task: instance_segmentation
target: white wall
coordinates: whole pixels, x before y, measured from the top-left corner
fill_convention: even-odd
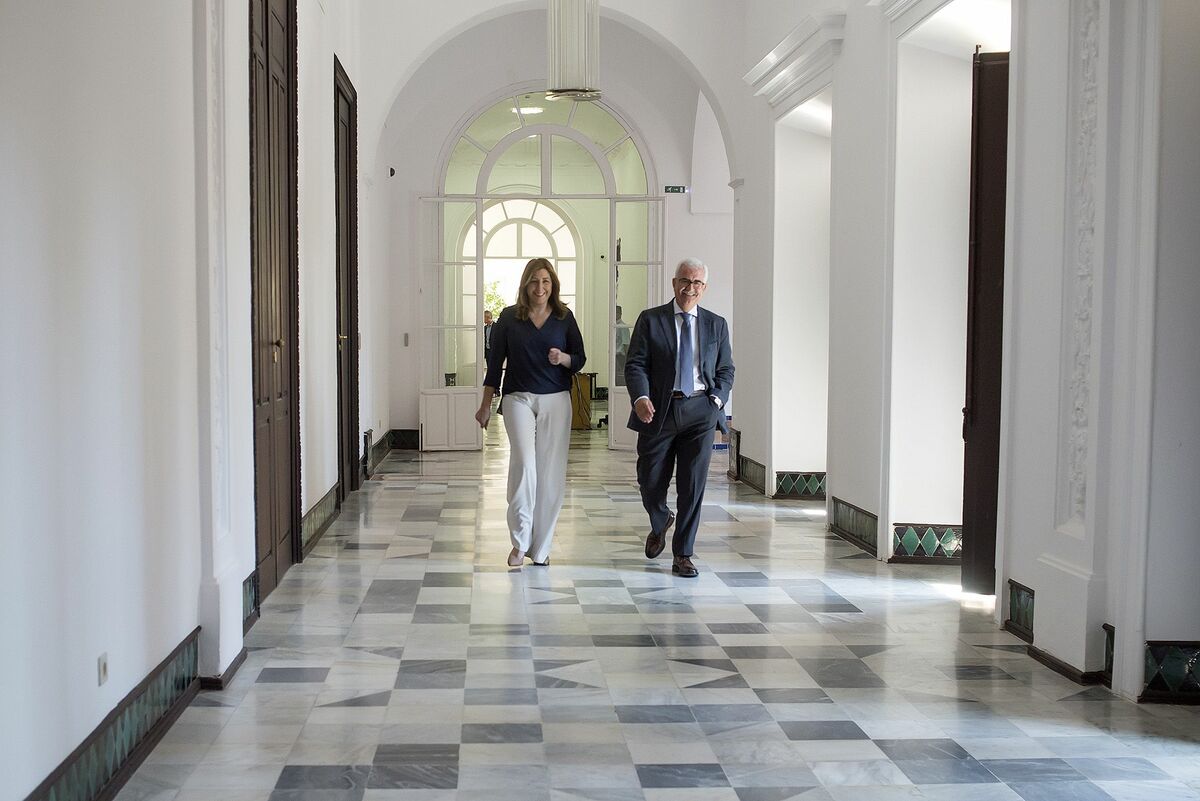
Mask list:
[[[729,184],[730,178],[728,161],[718,122],[710,104],[703,94],[697,93],[695,120],[691,154],[691,179],[688,198],[690,211],[694,214],[723,214],[732,215],[734,210],[734,193]]]
[[[356,6],[346,0],[299,0],[297,24],[298,49],[298,180],[300,367],[301,472],[302,512],[306,512],[333,488],[338,479],[337,332],[336,234],[333,82],[335,54],[353,83],[369,82],[371,77],[358,74]],[[365,421],[356,434],[356,442],[361,448],[361,431],[373,426],[377,402],[367,380],[380,367],[372,357],[360,365],[360,421]],[[373,327],[378,310],[360,301],[360,329]],[[360,252],[360,298],[366,297],[362,283],[371,286],[369,263]],[[376,442],[384,433],[376,428]]]
[[[884,373],[885,265],[888,251],[887,230],[888,119],[887,115],[888,27],[879,7],[866,7],[864,0],[855,0],[848,5],[843,50],[836,65],[833,88],[831,243],[828,493],[868,511],[881,515],[883,389]]]
[[[1200,420],[1195,399],[1200,395],[1200,364],[1195,343],[1200,342],[1200,269],[1200,227],[1196,223],[1196,212],[1200,205],[1200,155],[1194,134],[1200,127],[1200,95],[1195,78],[1200,71],[1200,9],[1192,2],[1169,0],[1163,4],[1163,42],[1158,247],[1158,281],[1155,335],[1153,420],[1148,564],[1146,610],[1146,639],[1200,640],[1200,593],[1196,593],[1195,576],[1200,563],[1200,498],[1196,480],[1200,473]]]
[[[128,3],[121,14],[79,6],[67,14],[40,4],[9,3],[0,12],[0,97],[9,111],[0,125],[2,281],[0,292],[1,381],[0,484],[7,523],[0,529],[0,624],[6,658],[0,661],[0,684],[13,689],[0,700],[0,797],[23,798],[197,625],[200,564],[197,352],[197,258],[192,6],[143,0]],[[109,680],[97,687],[97,656],[108,653]]]
[[[336,234],[333,103],[333,36],[326,9],[319,0],[299,0],[297,9],[298,69],[298,188],[300,362],[301,508],[305,513],[335,485],[338,479],[336,280]]]
[[[830,138],[779,123],[775,133],[775,203],[773,316],[772,415],[772,450],[775,471],[818,472],[826,470],[829,360]]]
[[[894,223],[891,394],[889,523],[910,522],[953,525],[962,524],[963,459],[962,408],[964,402],[969,222],[972,62],[902,43],[898,53],[896,176]]]

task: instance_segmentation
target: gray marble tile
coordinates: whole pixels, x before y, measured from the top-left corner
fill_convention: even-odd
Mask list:
[[[1009,785],[1024,801],[1113,801],[1112,797],[1093,783],[1084,781],[1055,781],[1057,782],[1013,783]]]
[[[941,758],[927,759],[894,759],[895,763],[906,776],[915,784],[958,784],[991,783],[1000,781],[979,762],[969,757],[946,759]]]
[[[300,667],[267,667],[260,671],[256,680],[259,683],[324,683],[329,673],[330,668]]]
[[[729,781],[719,764],[692,764],[641,764],[636,766],[637,774],[643,788],[675,788],[720,787],[729,785]]]
[[[352,790],[365,788],[370,771],[369,765],[344,766],[304,765],[285,765],[275,784],[275,789],[288,790]]]
[[[1009,783],[1060,782],[1081,782],[1085,777],[1065,760],[1051,758],[1045,759],[999,760],[983,760],[982,764],[997,777]]]
[[[543,742],[543,733],[541,724],[497,723],[465,723],[462,727],[462,743],[520,743]]]
[[[786,721],[778,724],[790,740],[865,740],[869,739],[865,732],[855,723],[851,721]]]
[[[459,787],[459,773],[460,769],[458,765],[433,764],[377,764],[371,769],[368,785],[369,789],[423,790],[436,789],[452,789]]]

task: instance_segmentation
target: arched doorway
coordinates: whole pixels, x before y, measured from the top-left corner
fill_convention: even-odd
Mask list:
[[[620,423],[629,413],[620,367],[631,323],[642,310],[660,301],[663,269],[663,198],[647,194],[655,184],[653,169],[637,134],[614,110],[602,104],[548,101],[543,91],[505,94],[469,118],[449,140],[441,172],[441,196],[422,198],[420,423],[423,450],[461,450],[482,448],[482,437],[473,417],[484,372],[482,318],[488,303],[513,303],[520,269],[533,256],[550,257],[557,265],[567,299],[579,321],[588,353],[588,369],[609,401],[609,418]],[[620,424],[609,426],[609,445],[618,448],[633,447],[633,435]]]

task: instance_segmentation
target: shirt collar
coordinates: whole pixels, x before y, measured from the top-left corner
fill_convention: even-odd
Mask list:
[[[672,302],[673,312],[675,315],[685,313],[693,317],[698,318],[698,314],[699,306],[694,307],[690,312],[684,312],[679,305],[677,300],[673,299]]]

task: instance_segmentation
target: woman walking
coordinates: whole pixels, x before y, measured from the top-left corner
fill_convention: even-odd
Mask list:
[[[501,408],[510,445],[507,519],[513,546],[506,563],[519,568],[527,554],[535,565],[547,566],[554,529],[563,502],[572,410],[570,398],[571,379],[587,361],[581,334],[573,314],[560,299],[560,281],[549,260],[535,257],[525,265],[516,304],[505,308],[493,326],[482,400],[475,419],[486,429],[491,415],[491,402],[497,390],[501,388]]]

